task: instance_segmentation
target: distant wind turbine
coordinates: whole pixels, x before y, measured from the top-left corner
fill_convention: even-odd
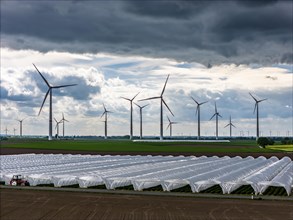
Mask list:
[[[236,128],[232,122],[231,119],[231,115],[230,117],[230,121],[229,122],[225,127],[225,128],[229,126],[230,128],[230,139],[232,136],[232,125],[235,129]]]
[[[260,135],[259,128],[259,108],[258,104],[263,101],[267,100],[267,98],[265,99],[258,100],[250,93],[249,93],[252,98],[254,99],[255,103],[254,112],[253,112],[254,114],[256,110],[257,127],[256,128],[256,140],[258,139]]]
[[[16,119],[20,124],[20,137],[22,137],[22,123],[25,119],[24,117],[23,119],[19,120],[21,119]]]
[[[63,122],[61,121],[63,120],[57,121],[55,117],[54,119],[56,123],[55,129],[57,129],[57,137],[55,138],[59,138],[59,124]]]
[[[139,93],[138,93],[131,99],[123,97],[120,98],[130,101],[130,140],[132,140],[133,136],[133,101],[137,96]]]
[[[217,110],[216,101],[215,103],[215,111],[214,115],[210,118],[210,120],[214,117],[216,116],[216,138],[218,141],[218,117],[222,117],[218,111]]]
[[[64,113],[62,113],[62,118],[60,122],[62,122],[63,126],[63,140],[65,136],[65,121],[68,122],[69,122],[66,118],[65,120]]]
[[[140,100],[138,101],[142,101],[154,99],[160,99],[161,103],[160,101],[160,140],[163,140],[163,103],[166,106],[170,113],[174,116],[174,115],[166,103],[163,98],[163,96],[166,86],[167,82],[169,78],[169,75],[168,75],[164,86],[160,96],[147,98],[145,99]]]
[[[177,122],[173,122],[169,119],[168,115],[167,118],[169,122],[168,127],[167,125],[166,131],[169,127],[170,129],[170,137],[172,137],[172,126],[173,124],[177,124]]]
[[[101,114],[101,119],[105,114],[105,122],[104,120],[105,126],[105,134],[104,138],[107,139],[107,127],[108,113],[113,113],[109,111],[108,111],[105,106],[103,102],[103,105],[104,111],[102,115]]]
[[[47,85],[48,86],[48,90],[44,98],[43,102],[39,111],[38,115],[40,115],[42,109],[48,95],[49,94],[50,94],[49,107],[49,133],[48,140],[52,140],[52,91],[53,89],[57,89],[66,87],[78,85],[76,84],[72,84],[56,86],[51,86],[45,78],[37,68],[34,64],[33,65],[40,75]]]
[[[14,133],[14,137],[15,135],[15,133],[17,129],[15,128],[13,129]]]
[[[7,137],[7,135],[9,130],[7,129],[7,125],[5,129],[6,130],[4,130],[6,134]]]
[[[195,116],[197,113],[198,117],[198,138],[196,139],[200,140],[200,106],[206,103],[207,103],[207,101],[203,102],[200,103],[196,101],[193,97],[191,97],[196,104],[197,104]]]
[[[140,139],[142,139],[142,109],[149,105],[149,104],[142,106],[139,105],[135,103],[134,104],[139,107],[140,111]]]

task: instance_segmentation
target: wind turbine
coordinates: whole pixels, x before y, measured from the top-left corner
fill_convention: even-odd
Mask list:
[[[135,103],[134,104],[139,107],[140,111],[140,139],[142,139],[142,109],[149,105],[149,104],[142,106],[139,105]]]
[[[15,135],[15,133],[17,129],[15,128],[13,129],[14,133],[14,137]]]
[[[195,115],[198,115],[198,138],[197,138],[199,141],[200,137],[200,106],[208,102],[209,101],[207,101],[200,103],[196,101],[193,97],[191,97],[196,104],[197,104],[196,111]]]
[[[105,106],[103,102],[104,111],[102,115],[101,114],[101,119],[105,114],[105,122],[104,120],[105,126],[105,137],[103,138],[107,139],[107,123],[108,113],[112,113],[113,112],[108,111]]]
[[[258,104],[263,101],[267,100],[267,98],[265,99],[258,100],[250,93],[249,93],[252,98],[254,99],[255,103],[254,112],[252,113],[255,113],[255,109],[257,113],[256,114],[257,123],[256,132],[256,141],[259,137],[259,133],[260,135],[259,130],[259,108]]]
[[[6,132],[6,137],[9,130],[7,129],[7,125],[4,131]]]
[[[66,118],[65,120],[64,113],[62,113],[62,118],[60,122],[64,123],[63,124],[63,140],[64,138],[65,134],[64,136],[65,132],[65,121],[68,122],[69,122]]]
[[[163,98],[163,96],[165,89],[169,76],[170,75],[168,75],[164,86],[160,96],[147,98],[146,99],[138,100],[141,101],[155,99],[160,99],[160,140],[163,140],[163,103],[166,106],[170,113],[174,116],[174,115],[166,103]]]
[[[168,127],[167,125],[166,131],[169,127],[170,129],[170,137],[172,137],[172,126],[173,124],[177,124],[177,122],[173,122],[169,119],[168,115],[167,118],[169,122]]]
[[[133,101],[139,93],[138,93],[131,99],[123,97],[120,97],[126,100],[130,101],[130,140],[132,140],[133,136]]]
[[[23,119],[19,120],[21,119],[16,119],[20,124],[20,137],[22,137],[22,123],[25,119],[24,117]]]
[[[66,87],[78,85],[76,84],[72,84],[56,86],[51,86],[45,78],[37,68],[34,64],[33,65],[36,69],[40,75],[47,85],[48,86],[48,90],[44,98],[43,102],[39,111],[38,115],[40,115],[42,109],[48,95],[49,94],[50,94],[49,107],[49,133],[48,140],[52,140],[52,91],[53,89],[57,89]]]
[[[229,126],[230,126],[230,139],[232,136],[232,125],[235,129],[236,128],[232,122],[231,119],[231,115],[230,117],[230,121],[229,122],[225,127],[225,128]]]
[[[222,117],[217,110],[216,101],[215,104],[215,111],[214,115],[210,118],[210,120],[214,117],[216,116],[216,140],[218,140],[218,117]]]
[[[56,123],[55,129],[57,129],[57,137],[55,138],[59,138],[59,124],[63,122],[61,121],[63,120],[57,121],[55,117],[54,119]]]

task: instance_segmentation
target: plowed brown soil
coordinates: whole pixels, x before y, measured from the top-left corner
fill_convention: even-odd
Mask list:
[[[1,208],[0,220],[35,220],[39,219],[66,220],[84,219],[91,220],[117,220],[121,219],[134,220],[153,219],[162,220],[167,219],[171,220],[198,219],[208,219],[219,220],[226,219],[243,220],[258,219],[262,220],[266,219],[275,220],[286,220],[293,219],[293,203],[284,201],[265,201],[247,200],[223,199],[185,198],[181,197],[126,195],[103,194],[71,192],[41,191],[2,189],[0,193]]]

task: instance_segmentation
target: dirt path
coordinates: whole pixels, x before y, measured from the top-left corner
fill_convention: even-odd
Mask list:
[[[114,195],[90,193],[61,192],[49,191],[40,191],[1,189],[0,196],[1,213],[0,216],[1,220],[16,220],[20,219],[24,220],[47,219],[61,220],[88,219],[110,220],[125,219],[129,220],[140,219],[159,219],[157,220],[170,219],[178,220],[185,219],[207,219],[220,220],[225,219],[242,220],[259,219],[263,220],[268,219],[272,220],[277,219],[293,219],[293,202],[273,201],[239,200],[229,199],[211,199],[193,198],[171,197],[123,195]]]

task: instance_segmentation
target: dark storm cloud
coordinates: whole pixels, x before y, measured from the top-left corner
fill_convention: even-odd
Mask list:
[[[120,54],[136,55],[173,58],[182,61],[193,61],[212,65],[224,62],[233,63],[259,63],[264,64],[281,63],[292,63],[292,1],[177,1],[172,1],[88,1],[84,2],[78,1],[71,2],[67,1],[58,2],[46,1],[39,2],[33,1],[20,4],[16,1],[1,3],[1,24],[2,46],[18,49],[34,49],[45,52],[51,50],[75,52],[81,53],[86,52],[106,52]]]

